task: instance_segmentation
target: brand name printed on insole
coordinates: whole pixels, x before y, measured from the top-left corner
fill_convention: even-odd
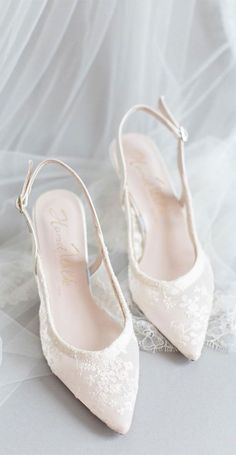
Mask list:
[[[80,252],[78,248],[72,243],[67,244],[62,240],[66,238],[66,232],[68,229],[68,220],[67,215],[64,209],[56,210],[53,208],[49,208],[50,220],[50,224],[55,234],[55,238],[56,250],[58,254],[58,258],[60,267],[60,272],[63,284],[67,286],[76,283],[77,279],[77,274],[76,270],[74,266],[74,261],[80,256]]]

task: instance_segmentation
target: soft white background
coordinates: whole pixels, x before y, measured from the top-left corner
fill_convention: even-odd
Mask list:
[[[217,348],[236,351],[236,244],[235,239],[236,217],[236,102],[236,6],[233,0],[56,0],[0,0],[0,186],[1,247],[0,266],[0,331],[3,343],[3,358],[0,383],[0,403],[6,400],[21,382],[27,378],[50,374],[42,358],[38,334],[38,299],[32,271],[30,241],[24,221],[15,208],[15,199],[20,191],[27,169],[28,160],[33,159],[35,164],[46,157],[59,157],[72,165],[84,179],[90,190],[100,217],[115,269],[125,291],[126,288],[126,232],[122,213],[118,205],[119,197],[118,183],[109,163],[108,146],[115,135],[122,115],[132,104],[142,102],[155,105],[159,96],[163,94],[175,115],[189,131],[190,140],[186,150],[187,165],[201,239],[211,258],[216,276],[216,296],[206,342]],[[132,128],[148,130],[156,140],[170,165],[174,168],[172,145],[168,134],[147,118],[138,115],[133,119]],[[134,321],[142,348],[151,350],[170,349],[155,330],[136,314]],[[49,174],[58,176],[57,186],[68,184],[63,175],[50,172],[41,175],[35,194],[50,187]]]

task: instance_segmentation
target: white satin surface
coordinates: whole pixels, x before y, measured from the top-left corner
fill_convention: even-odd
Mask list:
[[[1,219],[0,234],[1,249],[0,256],[0,331],[2,343],[2,363],[0,369],[0,405],[4,402],[23,381],[50,373],[44,361],[38,335],[38,314],[39,300],[32,270],[31,243],[24,220],[15,209],[15,200],[21,189],[30,158],[36,163],[47,157],[58,157],[74,167],[87,184],[100,218],[114,268],[123,289],[127,294],[127,265],[126,224],[119,204],[119,183],[109,161],[108,145],[116,134],[120,118],[130,106],[137,103],[155,105],[159,96],[164,94],[172,111],[189,132],[189,142],[186,147],[186,161],[190,185],[193,195],[196,219],[201,241],[211,259],[215,275],[216,285],[214,305],[207,333],[206,344],[220,350],[236,351],[236,244],[235,240],[236,212],[236,106],[235,102],[236,80],[236,8],[233,0],[211,2],[156,0],[73,0],[69,1],[39,0],[0,0],[0,215]],[[174,349],[130,301],[136,333],[142,349],[154,351]],[[166,132],[147,117],[138,114],[130,123],[131,129],[150,133],[165,156],[170,169],[175,169],[174,156],[174,143]],[[33,197],[51,187],[77,189],[61,172],[47,171],[36,183]]]

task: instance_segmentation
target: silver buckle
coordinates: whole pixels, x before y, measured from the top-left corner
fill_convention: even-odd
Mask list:
[[[16,208],[20,211],[18,212],[23,213],[23,206],[22,197],[20,194],[16,200]]]
[[[187,142],[188,140],[189,135],[188,134],[187,130],[182,126],[180,126],[179,129],[179,135],[180,139],[184,142]]]

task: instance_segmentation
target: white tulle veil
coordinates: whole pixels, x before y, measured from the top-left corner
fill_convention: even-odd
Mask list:
[[[159,96],[163,94],[175,115],[189,131],[190,140],[186,150],[187,166],[201,240],[212,260],[216,280],[215,301],[205,344],[223,350],[236,352],[236,244],[235,240],[236,218],[236,34],[235,29],[236,9],[234,0],[220,1],[127,0],[15,1],[0,0],[0,191],[1,239],[0,329],[2,344],[2,364],[0,368],[0,403],[4,402],[24,380],[50,374],[42,356],[38,334],[38,307],[39,301],[32,271],[30,239],[23,220],[15,209],[15,199],[21,188],[27,169],[28,160],[32,158],[35,164],[46,157],[59,157],[75,168],[87,184],[99,214],[115,271],[130,302],[136,331],[142,349],[153,351],[174,349],[144,317],[132,303],[127,292],[126,226],[119,204],[119,184],[109,162],[108,151],[109,143],[115,135],[122,115],[134,103],[144,103],[155,105]],[[174,168],[171,137],[149,118],[137,115],[129,127],[148,131],[157,142],[170,166]],[[63,174],[51,170],[41,176],[36,186],[35,194],[53,185],[63,186],[68,183]],[[50,179],[57,175],[57,181]]]

